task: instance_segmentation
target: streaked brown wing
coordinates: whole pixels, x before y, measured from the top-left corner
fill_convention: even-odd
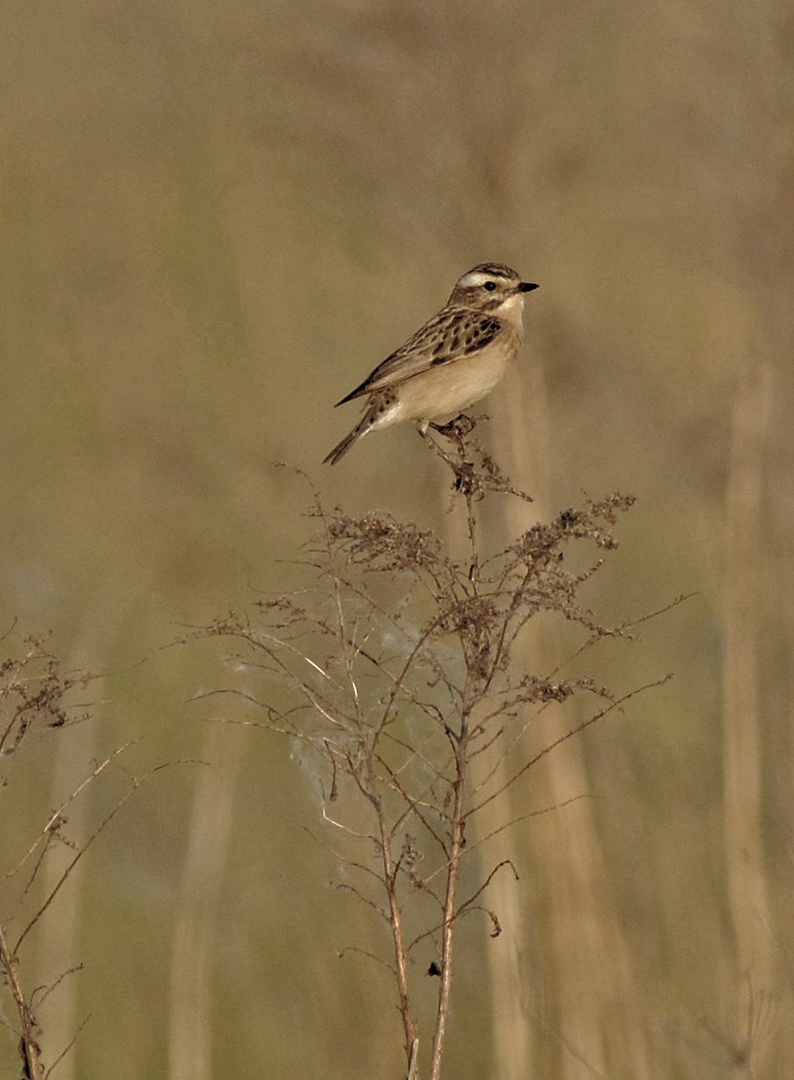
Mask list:
[[[451,363],[481,349],[494,340],[502,329],[502,323],[492,316],[480,314],[466,309],[457,308],[442,310],[377,367],[362,384],[340,401],[339,405],[370,392],[386,388],[413,377],[438,365]]]
[[[477,316],[472,313],[471,317],[461,321],[460,325],[451,328],[451,335],[444,339],[432,350],[432,366],[453,362],[482,349],[493,341],[502,329],[502,323],[492,316],[483,315]]]

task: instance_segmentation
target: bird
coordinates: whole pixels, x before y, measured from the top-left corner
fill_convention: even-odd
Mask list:
[[[523,338],[524,295],[540,286],[523,280],[515,270],[501,263],[481,263],[459,278],[445,306],[372,371],[361,384],[339,401],[335,407],[364,396],[368,397],[363,418],[331,451],[322,463],[335,464],[366,434],[405,420],[415,421],[424,436],[431,421],[448,414],[458,414],[485,396],[497,384],[518,352]]]

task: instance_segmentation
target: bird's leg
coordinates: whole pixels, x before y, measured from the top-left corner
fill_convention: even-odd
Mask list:
[[[442,431],[437,425],[426,422],[422,422],[417,425],[419,433],[425,441],[431,448],[453,471],[457,476],[459,472],[458,466],[446,453],[443,449],[428,433],[428,427],[431,426],[436,430]]]
[[[467,497],[479,488],[475,476],[475,468],[472,462],[466,460],[466,451],[465,438],[475,426],[475,421],[463,414],[444,426],[422,421],[418,426],[419,432],[434,451],[451,469],[455,477],[454,489]],[[453,443],[456,451],[456,460],[449,456],[444,450],[427,432],[427,427],[431,427]]]

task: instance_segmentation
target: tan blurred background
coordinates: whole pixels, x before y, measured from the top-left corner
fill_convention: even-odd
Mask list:
[[[36,944],[39,982],[81,959],[87,969],[43,1009],[45,1060],[52,1061],[87,1012],[92,1015],[60,1077],[399,1076],[398,1019],[381,972],[336,953],[351,942],[377,947],[366,913],[334,888],[339,868],[301,829],[317,818],[313,791],[276,737],[197,724],[189,698],[225,682],[218,648],[163,649],[182,629],[250,603],[257,588],[277,588],[310,529],[307,486],[275,461],[302,466],[329,502],[360,513],[375,505],[443,530],[446,497],[437,465],[408,427],[374,435],[332,471],[318,463],[356,418],[355,407],[330,408],[445,300],[457,276],[481,260],[504,260],[542,288],[527,299],[527,344],[515,369],[488,402],[491,435],[513,477],[552,512],[615,489],[639,496],[592,603],[616,618],[648,611],[687,591],[692,599],[591,661],[600,679],[622,690],[670,671],[676,676],[581,741],[581,782],[593,797],[575,847],[598,896],[592,936],[555,915],[570,869],[560,840],[560,876],[543,854],[547,828],[576,829],[576,809],[524,829],[513,848],[521,879],[503,942],[489,943],[484,925],[462,937],[447,1075],[465,1078],[788,1077],[794,1052],[792,1009],[792,456],[789,410],[794,309],[794,13],[783,2],[547,3],[395,0],[202,2],[85,0],[45,4],[7,0],[0,16],[2,231],[2,625],[43,634],[66,664],[105,672],[93,721],[70,734],[12,809],[32,829],[92,759],[141,734],[131,769],[182,756],[213,760],[159,775],[113,825]],[[508,949],[515,986],[500,987],[495,948]],[[12,1075],[16,1045],[0,1033],[1,1060]]]

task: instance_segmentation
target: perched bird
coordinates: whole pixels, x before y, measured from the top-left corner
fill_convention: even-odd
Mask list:
[[[522,318],[525,293],[538,288],[536,284],[524,282],[513,269],[499,263],[484,263],[473,268],[458,281],[446,305],[399,348],[382,362],[361,384],[336,405],[342,404],[359,397],[368,396],[366,410],[360,422],[326,457],[324,463],[334,464],[367,433],[404,420],[414,420],[424,435],[431,420],[452,413],[457,414],[482,398],[496,385],[519,350],[523,336]]]

